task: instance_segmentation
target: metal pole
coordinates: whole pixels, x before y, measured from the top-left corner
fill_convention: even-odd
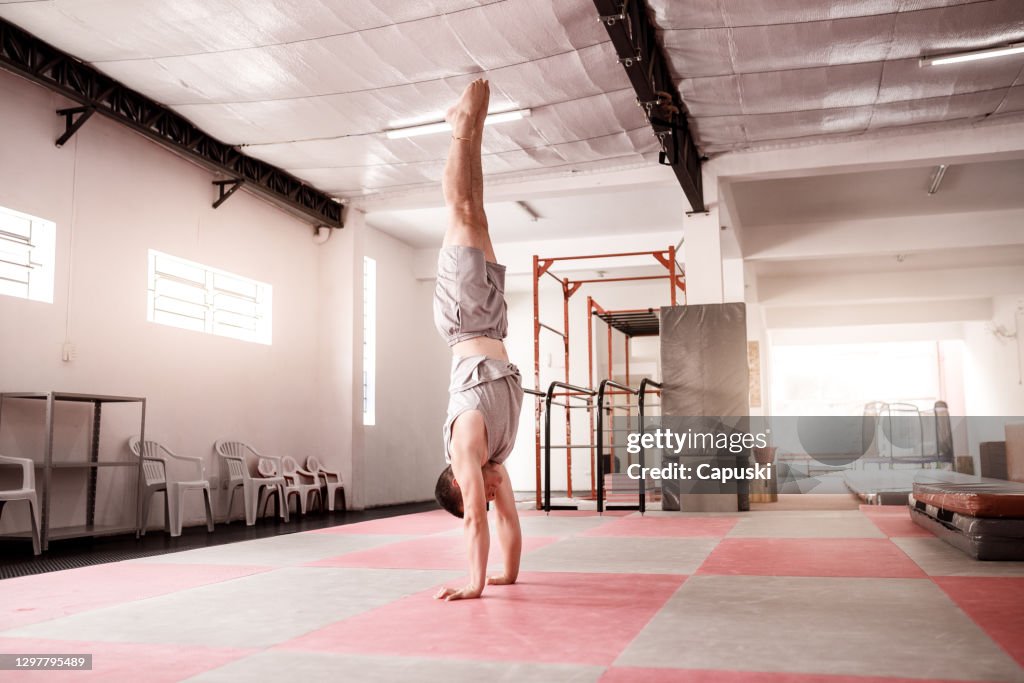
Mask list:
[[[533,302],[534,324],[534,390],[540,391],[540,359],[539,336],[540,331],[539,310],[539,261],[538,256],[534,255],[533,260]],[[536,509],[541,509],[541,437],[540,416],[541,405],[535,401],[535,447]]]
[[[677,305],[676,286],[676,251],[674,246],[669,246],[669,252],[670,292],[671,306]]]
[[[564,331],[563,339],[564,345],[564,377],[567,385],[570,381],[569,354],[569,300],[570,294],[568,278],[563,280],[563,309]],[[566,457],[567,496],[570,500],[573,496],[572,481],[572,455],[571,450],[567,450]],[[566,428],[566,444],[571,443],[571,414],[569,410],[565,410]]]
[[[604,508],[604,482],[603,475],[604,471],[603,438],[603,427],[604,395],[606,380],[601,382],[599,387],[596,404],[596,436],[598,457],[597,460],[597,490],[596,494],[597,502],[597,510],[599,514],[603,514]]]
[[[607,325],[608,368],[607,380],[614,380],[613,349],[613,337],[611,324]],[[614,431],[609,434],[609,458],[608,467],[609,471],[614,471]],[[614,420],[612,429],[614,429]],[[614,396],[612,400],[614,404]]]
[[[593,322],[594,302],[592,297],[588,296],[587,301],[587,315],[588,335],[587,339],[588,351],[588,386],[592,388],[594,384],[593,371]],[[596,497],[596,479],[595,474],[596,462],[595,451],[592,445],[590,456],[591,464],[590,468],[591,490],[591,498]],[[592,409],[589,415],[589,432],[591,444],[594,444],[594,417]]]
[[[551,481],[550,477],[551,463],[551,410],[552,394],[554,387],[554,383],[549,389],[545,400],[544,423],[544,442],[545,446],[544,457],[544,510],[549,514],[551,503]]]
[[[639,455],[639,463],[642,476],[645,465],[646,449],[643,444],[642,436],[646,433],[645,408],[645,402],[647,387],[650,386],[661,388],[662,384],[646,378],[644,378],[641,382],[638,392],[638,413],[640,421],[641,443],[641,447]],[[639,510],[642,515],[646,512],[646,484],[645,477],[641,476],[639,483]]]
[[[55,407],[54,394],[51,390],[47,395],[46,412],[46,428],[44,462],[44,482],[41,530],[41,547],[44,552],[48,549],[50,514],[52,462],[53,454],[54,409]]]

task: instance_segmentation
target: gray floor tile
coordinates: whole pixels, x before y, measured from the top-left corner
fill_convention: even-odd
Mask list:
[[[199,564],[277,566],[296,566],[352,552],[410,539],[415,536],[387,536],[347,534],[294,533],[263,539],[220,545],[128,561],[135,563],[171,564],[176,563]]]
[[[816,513],[780,511],[781,512],[758,512],[739,520],[726,537],[739,538],[887,538],[867,517],[857,511],[828,511]]]
[[[74,615],[3,632],[4,636],[152,643],[172,643],[232,647],[268,647],[449,580],[460,574],[450,571],[387,570],[293,567],[285,568],[166,595]]]
[[[641,538],[619,537],[572,537],[543,547],[524,556],[523,567],[525,571],[547,571],[613,573],[692,574],[701,565],[718,542],[718,538]]]
[[[931,576],[997,576],[1024,577],[1024,562],[1000,562],[976,560],[939,538],[915,537],[891,538],[915,563]]]
[[[393,683],[397,681],[442,681],[448,683],[548,683],[555,681],[562,683],[596,683],[603,671],[603,667],[540,664],[511,662],[485,662],[415,658],[342,655],[315,653],[267,651],[238,661],[186,680],[206,683],[246,681],[266,681],[276,683],[284,681],[326,682],[355,681],[362,683]]]
[[[847,579],[823,578],[691,576],[616,661],[616,665],[889,676],[970,680],[1021,681],[1022,669],[977,626],[936,585],[927,579]]]
[[[520,522],[524,536],[543,536],[554,537],[573,536],[614,521],[617,517],[602,517],[594,516],[580,517],[558,516],[528,516],[520,518]]]

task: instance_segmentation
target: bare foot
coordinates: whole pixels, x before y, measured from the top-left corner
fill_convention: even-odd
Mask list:
[[[446,114],[445,119],[452,127],[453,137],[475,139],[480,135],[487,112],[489,100],[489,83],[484,79],[477,79],[468,85],[463,92],[458,102],[450,108]]]

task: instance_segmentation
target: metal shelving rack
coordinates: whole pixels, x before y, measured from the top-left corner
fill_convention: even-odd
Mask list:
[[[2,417],[4,403],[9,400],[41,400],[46,402],[45,432],[42,462],[36,462],[36,467],[42,469],[41,504],[41,548],[45,553],[50,539],[58,539],[119,534],[133,531],[139,536],[141,515],[141,492],[143,484],[143,472],[139,457],[129,461],[101,462],[99,458],[100,434],[102,419],[102,405],[108,403],[139,403],[141,410],[139,438],[144,441],[146,398],[57,392],[0,392],[0,430],[3,425]],[[99,469],[107,467],[133,467],[136,471],[135,525],[131,526],[111,525],[96,525],[95,520],[97,477]],[[53,462],[53,437],[56,402],[92,403],[93,409],[90,460],[82,462]],[[63,469],[88,469],[88,491],[85,525],[50,528],[51,482],[53,471]]]

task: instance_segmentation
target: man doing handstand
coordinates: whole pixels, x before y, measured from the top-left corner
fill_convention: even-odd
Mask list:
[[[489,84],[481,79],[470,84],[446,116],[453,130],[442,185],[450,220],[440,253],[434,303],[434,321],[453,352],[448,412],[443,431],[446,462],[450,463],[438,479],[435,494],[440,505],[463,520],[469,559],[469,583],[461,588],[442,588],[434,598],[452,600],[480,597],[485,585],[513,584],[518,576],[522,543],[520,526],[511,485],[503,463],[513,449],[523,397],[520,373],[509,361],[502,339],[507,335],[507,317],[504,290],[505,267],[496,263],[484,210],[481,153],[482,134],[489,100]],[[504,554],[504,572],[486,577],[490,540],[487,516],[487,500],[495,503],[498,538]]]

